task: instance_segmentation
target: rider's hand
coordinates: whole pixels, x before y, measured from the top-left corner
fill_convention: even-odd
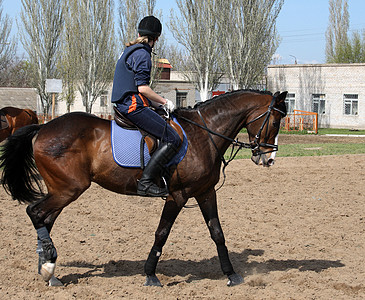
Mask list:
[[[166,102],[163,106],[168,112],[172,112],[174,110],[175,106],[173,102],[167,99],[166,98]]]

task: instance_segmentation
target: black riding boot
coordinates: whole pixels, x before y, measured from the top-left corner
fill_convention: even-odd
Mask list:
[[[137,194],[143,196],[159,197],[168,196],[169,192],[167,186],[162,188],[156,185],[153,181],[160,176],[165,169],[168,162],[176,155],[178,151],[174,145],[170,143],[163,143],[156,151],[152,156],[150,160],[145,168],[141,178],[138,182],[137,190]]]

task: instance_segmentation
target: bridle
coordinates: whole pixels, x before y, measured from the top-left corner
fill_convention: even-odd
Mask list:
[[[278,150],[278,145],[271,144],[267,143],[268,135],[268,125],[266,131],[264,142],[257,143],[260,139],[263,130],[265,126],[268,122],[273,109],[274,110],[280,113],[284,116],[287,114],[274,106],[276,100],[276,96],[274,95],[270,104],[267,111],[250,121],[245,126],[250,134],[247,126],[257,121],[262,118],[266,117],[265,118],[258,132],[255,136],[255,140],[249,143],[241,142],[237,140],[239,139],[234,139],[213,131],[207,127],[206,123],[199,109],[197,111],[204,125],[204,126],[191,120],[181,116],[179,118],[203,129],[209,133],[210,139],[220,155],[222,161],[225,166],[231,161],[232,161],[237,154],[240,149],[244,148],[251,149],[254,155],[259,155],[268,153],[273,152]],[[232,145],[232,153],[227,163],[222,155],[219,151],[217,146],[212,137],[213,134],[229,141]],[[269,147],[274,149],[270,151],[262,151],[259,147]]]
[[[265,117],[265,119],[260,128],[258,132],[255,136],[255,138],[253,142],[251,142],[251,149],[254,156],[270,153],[273,152],[278,151],[278,145],[272,144],[267,143],[268,137],[268,127],[267,125],[266,130],[264,142],[258,143],[259,138],[260,139],[262,132],[270,117],[272,110],[279,112],[282,116],[286,116],[286,113],[279,109],[274,107],[275,102],[276,100],[276,96],[274,95],[270,104],[267,111],[250,121],[246,124],[246,127],[249,134],[250,134],[249,130],[247,126],[251,124],[260,119]],[[272,148],[272,150],[263,152],[260,148],[261,147],[265,147]]]
[[[199,109],[197,111],[204,125],[202,125],[184,117],[179,116],[179,118],[203,129],[209,133],[209,137],[217,151],[224,166],[222,171],[225,179],[225,169],[228,165],[235,157],[242,148],[251,149],[253,155],[255,156],[273,152],[278,150],[278,145],[271,144],[267,143],[268,137],[268,127],[267,125],[266,130],[264,142],[259,142],[261,135],[265,126],[268,122],[271,114],[273,110],[279,112],[285,117],[286,113],[279,109],[274,107],[277,97],[274,95],[270,104],[267,111],[250,121],[246,125],[247,131],[249,132],[247,126],[265,117],[265,118],[258,132],[255,136],[254,142],[247,143],[238,141],[238,139],[234,139],[213,131],[207,127],[206,123]],[[232,146],[230,155],[227,161],[222,154],[219,150],[216,144],[213,139],[212,135],[220,137],[230,142]],[[261,147],[268,147],[274,149],[270,151],[265,151],[261,150]]]

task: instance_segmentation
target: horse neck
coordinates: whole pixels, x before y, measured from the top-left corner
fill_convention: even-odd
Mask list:
[[[248,101],[251,95],[244,93],[233,94],[231,97],[222,97],[221,99],[213,100],[211,105],[207,105],[201,108],[200,111],[209,129],[230,138],[235,138],[239,132],[244,126],[248,117],[258,106],[259,101]]]

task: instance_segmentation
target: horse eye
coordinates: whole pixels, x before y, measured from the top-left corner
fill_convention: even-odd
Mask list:
[[[279,129],[280,123],[281,122],[278,122],[274,121],[273,123],[273,127],[277,129],[278,127]]]

